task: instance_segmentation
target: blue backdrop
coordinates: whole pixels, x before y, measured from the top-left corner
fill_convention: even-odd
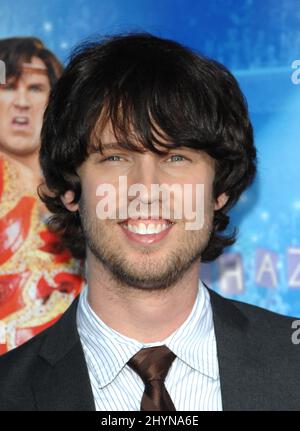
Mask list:
[[[0,0],[0,37],[19,35],[34,35],[39,37],[65,62],[72,47],[87,37],[132,30],[147,30],[159,36],[172,38],[222,62],[235,74],[247,98],[254,127],[259,160],[259,175],[252,187],[245,192],[236,208],[231,212],[233,225],[239,225],[239,241],[213,264],[202,266],[201,276],[216,290],[225,295],[262,306],[286,314],[300,316],[300,193],[299,146],[300,124],[300,60],[292,69],[292,63],[300,58],[300,0],[212,0],[208,1],[192,0],[84,0],[16,0],[12,1]]]

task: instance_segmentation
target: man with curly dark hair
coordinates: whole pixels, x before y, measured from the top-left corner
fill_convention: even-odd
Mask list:
[[[0,359],[0,408],[12,410],[141,410],[145,411],[204,410],[254,410],[299,409],[300,391],[295,382],[300,356],[296,347],[291,341],[291,319],[245,304],[223,298],[209,289],[201,280],[201,262],[214,261],[236,238],[236,233],[225,233],[229,220],[228,212],[253,180],[256,172],[256,152],[246,103],[236,80],[225,67],[175,42],[143,33],[112,36],[100,42],[85,44],[77,49],[51,95],[44,119],[40,157],[45,183],[40,189],[40,196],[53,214],[51,224],[77,256],[86,259],[86,288],[57,324],[20,348]],[[165,190],[175,185],[181,194],[157,192],[155,185]],[[178,216],[177,210],[187,207],[191,210]],[[193,224],[199,214],[201,222]]]

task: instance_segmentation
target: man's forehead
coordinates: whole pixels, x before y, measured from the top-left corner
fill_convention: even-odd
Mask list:
[[[113,147],[118,146],[118,139],[115,134],[112,123],[110,119],[109,119],[95,132],[95,136],[99,137],[103,147]],[[131,122],[128,132],[129,132],[128,138],[137,146],[143,147],[133,126]],[[157,137],[162,143],[167,144],[171,142],[171,140],[165,136],[161,129],[156,126],[156,128],[161,132],[160,137],[155,130],[152,130],[153,135]]]
[[[21,73],[18,77],[13,75],[8,78],[8,82],[12,83],[21,80],[28,82],[37,82],[45,84],[49,83],[49,79],[47,67],[45,65],[40,59],[36,59],[31,62],[25,62],[21,63],[21,67],[20,71]]]
[[[93,132],[93,140],[97,141],[98,143],[101,142],[101,148],[106,150],[111,149],[116,149],[121,147],[121,145],[118,141],[113,129],[112,123],[110,119],[106,119],[108,120],[103,123],[99,122],[95,128]]]
[[[31,75],[33,74],[38,75],[44,75],[48,76],[48,71],[46,66],[41,62],[40,64],[34,63],[28,63],[24,62],[21,66],[22,74],[27,74],[27,73]]]
[[[43,79],[44,81],[46,77],[48,80],[48,71],[46,65],[40,58],[33,56],[29,62],[23,61],[25,62],[21,63],[21,68],[22,78],[28,78],[26,79],[33,77],[34,79],[38,78],[38,77]]]

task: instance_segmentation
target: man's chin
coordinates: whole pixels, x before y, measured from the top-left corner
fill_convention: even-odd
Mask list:
[[[135,289],[147,291],[159,290],[163,290],[175,283],[171,274],[160,273],[155,276],[151,273],[139,272],[128,272],[124,271],[118,272],[114,271],[114,277],[122,286],[127,285],[127,286]]]
[[[151,256],[148,249],[148,255],[140,256],[142,255],[136,256],[127,254],[125,259],[120,258],[115,260],[106,261],[106,265],[115,280],[120,284],[126,285],[137,289],[148,290],[162,290],[176,283],[183,275],[190,266],[190,262],[182,262],[180,256],[168,255],[162,251],[157,254],[153,253]]]
[[[153,244],[149,246],[142,245],[138,244],[130,247],[124,247],[123,255],[136,267],[145,263],[145,259],[149,258],[149,263],[153,267],[158,264],[162,262],[162,259],[166,259],[166,250],[164,247]]]
[[[32,141],[33,140],[25,138],[27,139],[16,139],[14,140],[15,144],[7,149],[6,153],[10,155],[12,157],[21,157],[19,158],[31,156],[34,154],[36,154],[39,149],[39,146],[34,146],[32,145]]]

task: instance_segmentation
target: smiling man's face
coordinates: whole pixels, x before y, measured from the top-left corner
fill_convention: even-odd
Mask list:
[[[26,157],[38,152],[40,144],[40,135],[42,124],[44,111],[47,103],[50,89],[50,85],[45,64],[38,57],[33,57],[30,63],[23,64],[22,73],[18,81],[14,77],[8,78],[6,85],[0,85],[0,151],[13,157]]]
[[[214,160],[204,152],[185,147],[170,150],[167,154],[161,155],[148,151],[141,153],[120,148],[116,143],[116,139],[108,122],[101,137],[103,152],[92,152],[78,170],[82,188],[82,193],[79,205],[68,204],[73,195],[67,192],[63,201],[70,210],[79,210],[87,244],[87,255],[92,254],[111,274],[119,283],[139,289],[164,289],[177,282],[193,263],[199,262],[202,252],[206,247],[211,233],[214,210],[225,204],[226,195],[219,196],[218,203],[213,201],[212,194],[215,167]],[[134,184],[143,184],[148,191],[148,195],[139,195],[138,198],[149,210],[146,216],[143,212],[142,219],[136,219],[129,216],[126,220],[118,218],[114,219],[100,219],[97,215],[97,205],[99,201],[96,191],[100,184],[111,184],[116,191],[116,206],[118,211],[120,177],[126,177],[128,188]],[[162,218],[162,207],[165,203],[162,198],[151,196],[151,184],[180,184],[183,190],[185,184],[191,184],[193,192],[192,198],[194,210],[196,206],[196,184],[204,184],[204,197],[203,202],[204,222],[202,228],[195,230],[187,230],[184,210],[182,219],[174,219],[175,197],[172,193],[168,204],[171,216],[167,219]],[[156,198],[158,202],[159,212],[158,218],[151,217],[150,206]],[[133,198],[129,197],[126,203],[127,208]]]

